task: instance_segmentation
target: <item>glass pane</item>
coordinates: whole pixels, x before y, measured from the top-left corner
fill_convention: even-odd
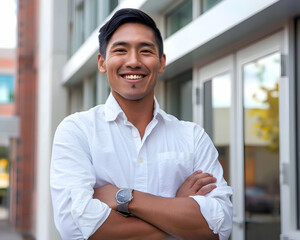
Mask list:
[[[202,13],[206,12],[208,10],[214,6],[218,3],[222,1],[223,0],[202,0]]]
[[[14,81],[14,77],[11,75],[0,75],[0,104],[4,104],[13,102]]]
[[[186,0],[177,8],[166,16],[166,33],[167,37],[171,35],[192,21],[192,0]]]
[[[192,93],[192,71],[190,70],[182,74],[167,82],[166,95],[167,99],[166,100],[166,106],[167,112],[177,117],[178,119],[187,121],[191,121],[193,120],[193,116]]]
[[[69,91],[70,95],[70,114],[77,112],[82,111],[84,110],[83,99],[83,83],[80,83],[75,86],[71,87]]]
[[[99,16],[98,9],[98,0],[92,0],[90,1],[89,14],[90,22],[89,26],[89,30],[88,35],[90,35],[98,26],[98,14]]]
[[[74,30],[72,40],[73,42],[72,47],[73,45],[72,53],[74,53],[81,45],[84,41],[85,37],[84,32],[84,28],[85,24],[84,19],[84,1],[75,7],[74,26]]]
[[[98,103],[98,85],[97,72],[92,76],[93,82],[93,106],[96,106]]]
[[[118,0],[109,0],[109,12],[111,12],[116,8],[118,4]]]
[[[278,112],[280,65],[280,53],[275,53],[249,63],[243,66],[244,122],[245,185],[245,205],[246,227],[246,240],[252,240],[279,239],[280,231],[280,205],[279,172],[279,116]]]
[[[205,130],[211,138],[215,145],[219,153],[219,160],[223,168],[224,172],[224,177],[226,181],[229,181],[229,170],[230,148],[230,118],[231,96],[231,82],[229,73],[225,73],[212,78],[211,80],[204,83],[204,126]]]

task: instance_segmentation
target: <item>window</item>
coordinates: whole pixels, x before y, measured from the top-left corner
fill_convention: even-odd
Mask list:
[[[104,19],[116,8],[118,4],[118,0],[106,0],[104,7],[103,5],[104,11],[104,16],[103,20]]]
[[[74,86],[72,86],[69,90],[69,104],[70,102],[69,109],[69,113],[71,114],[76,112],[83,111],[84,109],[83,92],[83,84],[82,82]]]
[[[110,0],[109,3],[109,12],[111,12],[116,8],[118,4],[118,0]]]
[[[99,24],[98,17],[98,0],[90,0],[89,3],[89,10],[88,8],[89,16],[88,29],[89,31],[87,33],[88,36],[97,28]]]
[[[70,11],[70,24],[69,28],[70,32],[70,55],[71,55],[76,52],[77,49],[81,46],[85,39],[85,16],[84,11],[85,5],[85,1],[69,1]]]
[[[98,88],[97,84],[98,86],[97,71],[96,73],[92,75],[93,87],[93,99],[92,103],[94,107],[95,106],[98,104],[98,94],[97,92]]]
[[[14,88],[14,77],[11,75],[0,75],[0,104],[4,104],[11,103],[13,102]]]
[[[245,177],[245,203],[246,229],[246,239],[252,240],[259,239],[280,239],[280,194],[279,171],[279,89],[280,67],[280,54],[276,52],[248,63],[243,66],[243,91],[244,129],[244,155]]]
[[[221,74],[214,77],[204,83],[204,128],[214,143],[215,146],[219,153],[219,160],[223,168],[224,172],[224,180],[229,181],[229,175],[230,147],[230,123],[231,101],[231,80],[230,75],[227,71],[226,73]]]
[[[166,37],[168,37],[192,21],[193,17],[193,1],[191,0],[185,0],[185,1],[166,16]]]
[[[166,83],[166,108],[167,112],[175,116],[180,120],[193,121],[193,116],[192,93],[192,71],[190,70],[183,73],[171,80]]]
[[[202,3],[202,7],[201,10],[202,8],[202,13],[206,12],[207,11],[217,4],[223,0],[202,0],[201,3]]]

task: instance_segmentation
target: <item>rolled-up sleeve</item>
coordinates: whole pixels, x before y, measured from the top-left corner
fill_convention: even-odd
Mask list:
[[[200,210],[203,216],[206,220],[210,228],[214,233],[219,235],[219,240],[227,240],[231,233],[232,227],[232,223],[233,211],[232,204],[230,198],[232,195],[232,188],[228,186],[226,182],[223,177],[223,170],[221,165],[218,160],[218,154],[212,142],[206,133],[201,128],[197,128],[195,132],[195,161],[194,170],[201,170],[205,172],[211,173],[217,179],[216,186],[218,187],[208,194],[204,196],[190,196],[200,205]]]
[[[92,165],[88,141],[83,127],[76,119],[76,115],[71,115],[60,124],[56,131],[53,144],[50,177],[50,184],[55,224],[62,238],[67,240],[76,239],[87,239],[100,227],[110,214],[111,209],[104,203],[96,199],[93,199],[94,187],[96,181],[95,172]]]

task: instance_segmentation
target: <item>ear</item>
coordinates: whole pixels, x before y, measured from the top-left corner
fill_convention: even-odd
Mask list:
[[[106,65],[104,57],[100,54],[98,54],[98,68],[100,72],[104,74],[105,72],[106,74]]]
[[[160,59],[160,66],[158,72],[159,73],[163,73],[165,69],[166,63],[166,56],[164,53]]]

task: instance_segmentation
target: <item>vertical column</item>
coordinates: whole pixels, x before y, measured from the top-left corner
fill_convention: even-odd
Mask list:
[[[36,11],[37,1],[24,0],[19,2],[18,11],[18,45],[17,60],[18,70],[17,74],[16,105],[16,113],[20,119],[20,134],[16,142],[16,155],[11,172],[11,221],[14,228],[25,232],[31,232],[33,227],[34,212],[33,208],[35,187],[34,189],[35,176],[34,172],[35,168],[36,124],[37,85],[36,56],[37,52],[36,29]]]
[[[57,126],[67,114],[67,105],[68,101],[66,88],[61,83],[61,74],[62,68],[67,60],[67,49],[68,43],[67,39],[68,27],[68,1],[52,0],[54,1],[40,0],[39,17],[40,15],[39,42],[39,76],[38,81],[39,91],[37,145],[37,189],[36,240],[54,240],[61,239],[54,225],[52,206],[49,185],[49,175],[52,146],[53,137]]]

